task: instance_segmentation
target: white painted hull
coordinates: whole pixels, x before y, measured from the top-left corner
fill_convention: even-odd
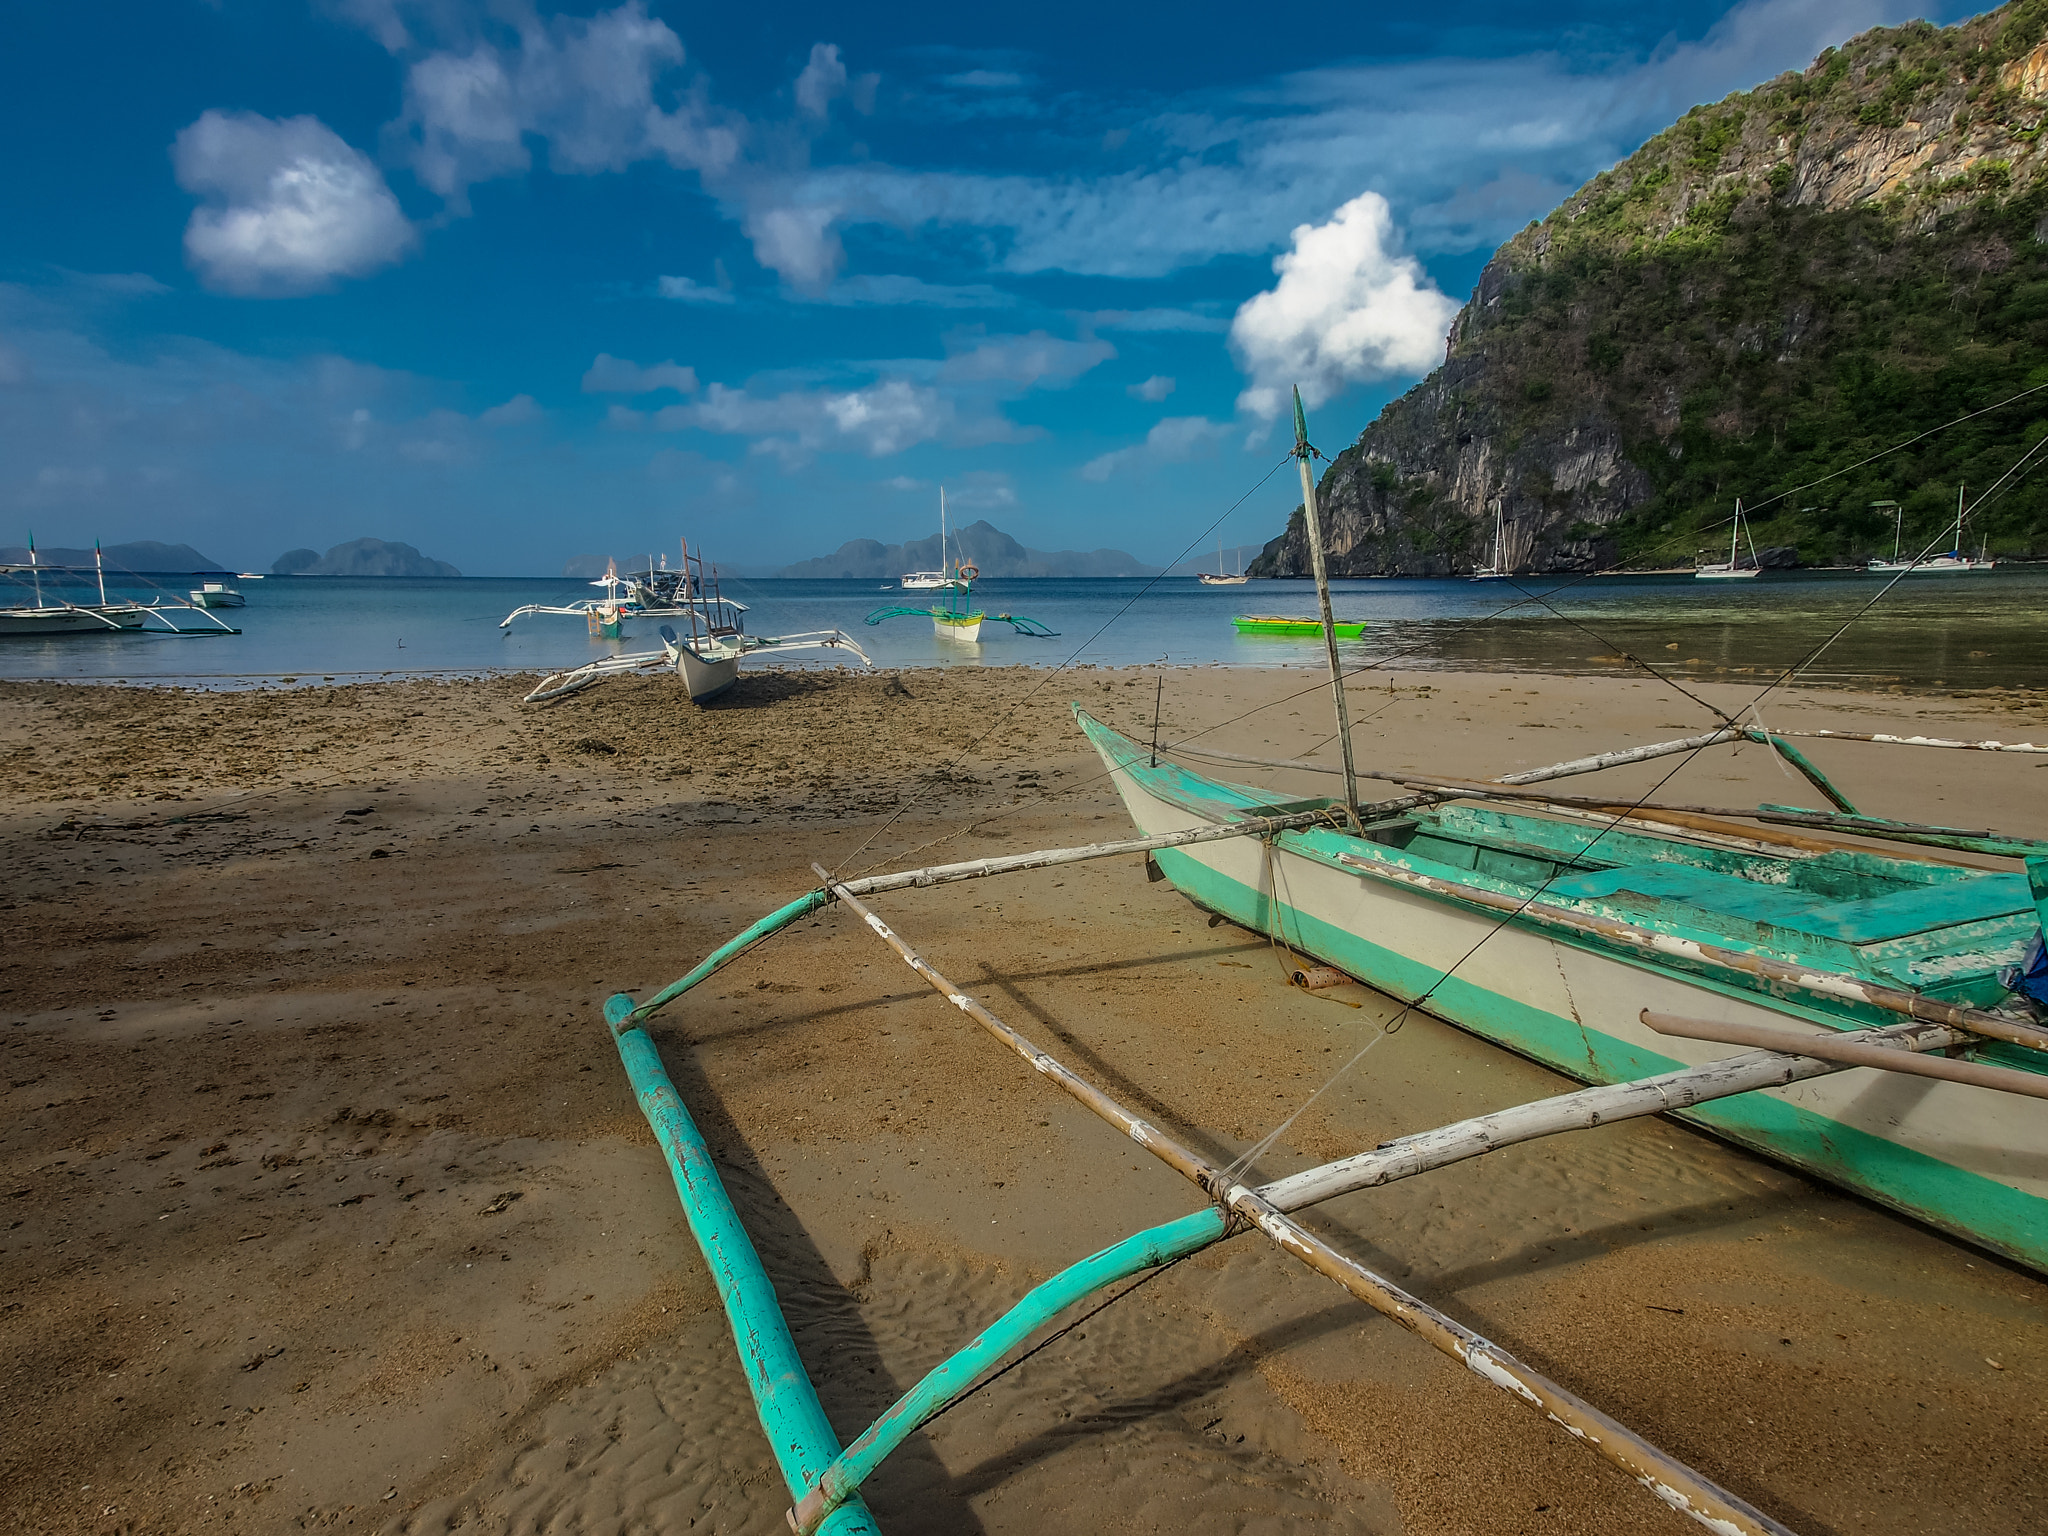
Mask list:
[[[0,636],[37,636],[100,633],[140,629],[147,613],[141,607],[113,606],[106,608],[52,606],[48,607],[0,609]]]
[[[934,631],[938,636],[962,643],[978,643],[982,624],[982,615],[975,614],[967,622],[957,621],[947,616],[934,615]]]
[[[730,689],[738,679],[741,656],[736,650],[730,655],[702,657],[685,646],[678,649],[676,668],[693,703],[702,703]]]
[[[1639,1022],[1643,1009],[1762,1026],[1845,1022],[1817,997],[1789,1000],[1733,983],[1679,973],[1556,933],[1355,871],[1302,851],[1317,838],[1326,850],[1335,834],[1286,834],[1271,846],[1250,838],[1193,845],[1155,855],[1162,872],[1190,898],[1254,930],[1272,932],[1276,918],[1286,943],[1405,1001],[1434,986],[1427,1011],[1590,1084],[1627,1081],[1741,1054],[1743,1048],[1657,1035]],[[1851,1071],[1698,1107],[1681,1118],[2048,1272],[2048,1117],[2040,1101],[1984,1088],[1869,1071]],[[1139,832],[1151,835],[1213,824],[1209,819],[1154,794],[1097,742]]]

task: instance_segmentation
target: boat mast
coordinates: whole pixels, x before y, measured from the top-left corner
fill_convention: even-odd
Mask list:
[[[1960,558],[1961,545],[1964,517],[1964,485],[1959,482],[1957,516],[1952,547],[1954,553]]]
[[[1332,685],[1344,777],[1345,799],[1355,823],[1358,809],[1358,796],[1347,705],[1335,633],[1324,551],[1321,536],[1310,447],[1307,438],[1304,412],[1298,388],[1294,392],[1296,435],[1295,453],[1301,480],[1304,516]]]
[[[1496,573],[1505,573],[1507,568],[1504,562],[1504,497],[1496,497],[1496,534],[1494,545],[1492,568]]]
[[[107,606],[107,600],[104,581],[104,572],[100,541],[96,537],[95,544],[95,562],[98,579],[98,585],[100,605],[103,609]]]
[[[1738,543],[1741,532],[1742,510],[1739,496],[1735,503],[1735,509],[1731,532],[1731,547],[1729,565],[1731,572],[1736,568]]]
[[[948,570],[946,548],[947,526],[945,495],[943,484],[940,488],[941,510],[941,553],[940,572],[942,577],[946,576]]]

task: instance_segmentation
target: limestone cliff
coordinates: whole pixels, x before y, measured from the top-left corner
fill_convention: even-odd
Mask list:
[[[1386,410],[1325,472],[1319,494],[1335,572],[1445,574],[1469,570],[1491,556],[1497,502],[1506,516],[1509,560],[1522,570],[1683,564],[1726,532],[1735,496],[1755,511],[1755,543],[1791,547],[1810,564],[1890,551],[1893,513],[1872,501],[1904,502],[1908,536],[1933,534],[1967,485],[1973,500],[2048,431],[2048,390],[1951,428],[1953,420],[2048,381],[2048,17],[2048,0],[2025,0],[1951,29],[1920,23],[1868,32],[1799,72],[1694,111],[1499,248],[1450,331],[1444,366]],[[2048,494],[2022,475],[2000,487],[1970,523],[1997,553],[2048,553]],[[1307,572],[1300,509],[1251,569],[1265,576]],[[1922,442],[1838,473],[1925,431]]]

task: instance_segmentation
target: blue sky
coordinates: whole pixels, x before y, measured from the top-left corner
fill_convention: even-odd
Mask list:
[[[1285,448],[1275,415],[1290,384],[1303,385],[1318,442],[1333,453],[1440,358],[1445,327],[1494,245],[1694,104],[1761,81],[1872,25],[1967,15],[1869,0],[1770,0],[1646,8],[1601,0],[1534,8],[1450,3],[1429,8],[1178,6],[535,6],[462,0],[152,0],[124,5],[16,7],[0,72],[0,126],[18,150],[0,163],[0,541],[181,540],[241,568],[364,535],[406,541],[473,574],[553,574],[570,555],[672,549],[684,535],[727,564],[772,566],[867,536],[894,542],[934,531],[939,483],[962,521],[984,516],[1036,548],[1116,546],[1164,564],[1267,471]],[[1232,544],[1270,538],[1296,499],[1278,476],[1225,527]]]

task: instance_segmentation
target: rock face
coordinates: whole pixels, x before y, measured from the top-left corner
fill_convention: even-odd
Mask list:
[[[946,542],[947,559],[976,565],[983,577],[1102,577],[1151,576],[1160,568],[1146,565],[1121,550],[1044,552],[1028,549],[984,520],[950,532]],[[850,540],[832,555],[784,567],[775,575],[787,578],[836,578],[891,579],[911,570],[937,570],[941,559],[939,535],[898,545],[886,545],[871,539]]]
[[[273,565],[273,573],[279,575],[438,578],[460,578],[461,572],[451,564],[426,557],[409,544],[362,538],[332,547],[323,557],[308,549],[297,549],[284,554]]]
[[[1684,564],[1726,540],[1735,497],[1743,498],[1757,547],[1774,546],[1773,563],[1848,561],[1891,549],[1891,513],[1872,501],[1904,502],[1908,538],[1928,542],[1954,517],[1957,491],[1987,492],[2039,436],[2040,396],[1957,421],[2048,381],[2048,153],[2048,6],[2018,3],[1948,30],[1921,23],[1869,32],[1796,73],[1694,111],[1497,250],[1448,335],[1445,365],[1385,411],[1325,472],[1318,495],[1335,573],[1453,575],[1490,561],[1499,507],[1508,564],[1525,571]],[[2021,478],[1974,507],[1966,539],[2009,553],[2048,553],[2048,492]],[[1251,568],[1258,576],[1308,573],[1300,510]]]

